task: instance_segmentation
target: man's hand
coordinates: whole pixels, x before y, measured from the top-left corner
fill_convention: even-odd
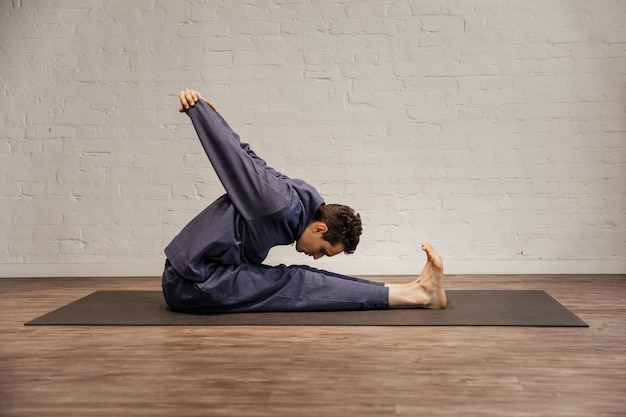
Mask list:
[[[179,93],[180,101],[179,112],[183,112],[194,106],[199,100],[204,100],[216,113],[217,111],[213,105],[207,100],[204,99],[198,90],[185,89]]]

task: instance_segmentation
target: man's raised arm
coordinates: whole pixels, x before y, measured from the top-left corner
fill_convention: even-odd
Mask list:
[[[239,137],[216,111],[212,104],[204,100],[199,92],[187,89],[180,93],[180,104],[179,111],[187,113],[191,119],[202,145],[227,193],[241,214],[249,219],[265,216],[276,213],[285,208],[290,202],[290,189],[283,175],[271,168],[251,150],[248,144],[241,143]]]

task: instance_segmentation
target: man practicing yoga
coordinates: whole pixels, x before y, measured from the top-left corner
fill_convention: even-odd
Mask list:
[[[312,311],[382,309],[416,307],[437,309],[446,307],[446,296],[443,284],[443,261],[429,243],[421,245],[427,256],[427,262],[421,273],[414,281],[403,284],[386,284],[337,274],[305,266],[267,266],[262,263],[273,246],[296,243],[295,250],[314,258],[354,252],[362,230],[360,216],[347,206],[325,203],[316,190],[304,181],[287,177],[269,167],[237,135],[209,102],[204,100],[198,91],[186,89],[180,93],[180,112],[186,112],[191,119],[204,149],[226,192],[191,221],[165,249],[167,259],[163,276],[163,289],[165,298],[171,310],[192,313],[215,313],[269,311]]]

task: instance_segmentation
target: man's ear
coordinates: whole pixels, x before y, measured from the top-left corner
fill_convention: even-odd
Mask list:
[[[325,233],[329,230],[328,229],[327,225],[323,222],[316,222],[314,229],[315,232],[324,234]]]

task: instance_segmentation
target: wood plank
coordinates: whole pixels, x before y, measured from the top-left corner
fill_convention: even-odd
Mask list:
[[[24,327],[23,323],[99,289],[160,289],[159,278],[102,278],[0,279],[0,334],[0,416],[119,416],[197,416],[353,415],[364,416],[396,415],[547,416],[626,416],[626,275],[508,276],[447,276],[446,283],[448,289],[543,289],[589,324],[590,328],[392,327],[146,327]],[[403,282],[407,277],[383,277],[390,282]]]

